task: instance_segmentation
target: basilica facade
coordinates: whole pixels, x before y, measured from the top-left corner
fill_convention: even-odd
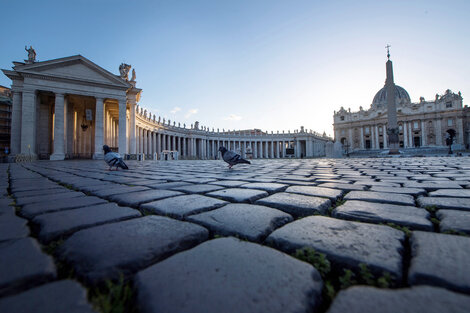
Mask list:
[[[105,144],[130,159],[141,158],[154,159],[170,153],[184,159],[213,159],[217,157],[220,145],[235,151],[247,158],[324,157],[326,145],[330,138],[302,127],[292,132],[264,132],[260,130],[249,130],[241,131],[212,129],[199,126],[198,122],[187,125],[159,118],[151,114],[142,106],[138,105],[142,90],[136,87],[135,70],[129,80],[130,65],[123,64],[119,67],[120,75],[115,75],[80,55],[39,62],[36,61],[36,53],[31,46],[28,50],[28,59],[23,62],[14,62],[11,70],[2,70],[4,74],[12,80],[11,147],[11,158],[15,161],[26,159],[39,159],[62,160],[70,158],[103,158],[102,146]]]
[[[470,111],[468,107],[463,105],[463,99],[460,92],[455,93],[448,89],[442,94],[436,94],[435,99],[427,100],[421,97],[419,102],[412,102],[407,90],[395,84],[395,99],[399,132],[399,146],[402,150],[414,148],[446,149],[446,139],[453,135],[453,149],[458,150],[468,149],[470,130]],[[369,108],[365,110],[361,107],[359,111],[352,112],[343,108],[334,112],[334,129],[335,139],[341,142],[345,150],[351,152],[365,150],[388,150],[387,129],[387,89],[384,87],[376,93]]]

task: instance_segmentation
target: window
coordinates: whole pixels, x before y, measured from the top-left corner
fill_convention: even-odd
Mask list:
[[[368,134],[366,135],[370,134],[370,128],[369,127],[365,127],[365,134]]]
[[[419,123],[416,121],[413,122],[413,127],[414,129],[418,129],[419,127]]]
[[[343,117],[342,115],[340,118],[341,121],[344,121],[345,119],[344,115]]]
[[[399,127],[399,131],[402,132],[403,130],[403,125],[400,124]]]
[[[446,102],[446,108],[451,108],[452,106],[452,102],[450,101],[448,102]]]
[[[453,120],[452,119],[448,119],[447,124],[448,128],[449,127],[453,126]]]
[[[341,131],[342,136],[343,135],[345,135],[345,130],[343,128]]]
[[[380,134],[382,131],[382,127],[380,125],[379,130]]]

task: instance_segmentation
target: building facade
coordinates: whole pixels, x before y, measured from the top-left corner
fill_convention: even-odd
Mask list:
[[[69,158],[103,158],[102,146],[106,144],[123,155],[127,155],[131,158],[137,158],[144,155],[148,158],[158,157],[167,151],[177,152],[181,159],[212,159],[217,157],[218,147],[223,146],[254,158],[312,157],[325,156],[325,146],[329,138],[302,127],[297,131],[285,133],[275,132],[268,133],[257,130],[243,131],[221,131],[199,126],[197,121],[191,127],[162,119],[150,114],[137,104],[142,90],[136,87],[134,70],[129,81],[128,74],[131,67],[125,64],[120,65],[120,75],[113,74],[80,55],[39,62],[35,61],[36,52],[31,48],[29,59],[24,62],[13,62],[13,70],[2,70],[4,74],[12,80],[11,155],[17,161],[24,159],[40,159],[61,160]]]
[[[452,133],[454,137],[453,148],[457,150],[468,149],[470,127],[469,110],[467,106],[463,107],[463,99],[460,92],[455,93],[448,89],[441,95],[437,94],[434,100],[425,100],[422,96],[419,102],[412,102],[407,90],[395,84],[395,99],[399,132],[399,145],[400,149],[413,148],[446,148],[446,140]],[[383,150],[388,149],[387,130],[387,90],[385,86],[375,94],[370,109],[364,110],[361,106],[359,111],[352,112],[343,108],[334,112],[334,128],[335,140],[339,140],[345,149],[350,152],[362,150]]]

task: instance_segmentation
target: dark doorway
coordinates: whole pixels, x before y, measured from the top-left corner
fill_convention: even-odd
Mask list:
[[[414,147],[420,147],[421,145],[421,140],[420,136],[415,136],[413,142],[414,140]]]
[[[371,141],[369,140],[365,140],[365,148],[367,149],[371,149]]]

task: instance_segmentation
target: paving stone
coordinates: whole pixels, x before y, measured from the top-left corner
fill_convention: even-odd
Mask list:
[[[102,280],[118,278],[120,274],[128,275],[152,264],[174,253],[190,248],[208,238],[208,231],[201,226],[164,217],[156,216],[148,216],[120,222],[98,226],[78,231],[65,241],[59,250],[59,255],[72,265],[77,275],[90,284],[95,284]]]
[[[179,195],[182,195],[183,193],[177,191],[165,190],[159,190],[151,189],[148,190],[137,192],[121,194],[115,194],[108,197],[110,201],[116,202],[120,205],[125,206],[138,207],[140,204]]]
[[[12,240],[0,243],[0,296],[2,296],[17,292],[27,287],[32,287],[53,279],[56,277],[56,271],[54,263],[51,257],[43,253],[38,243],[33,238],[24,238],[16,240]]]
[[[90,193],[94,195],[99,197],[108,199],[113,195],[119,195],[137,192],[141,191],[152,190],[148,187],[142,186],[130,186],[113,184],[112,186],[109,186],[109,188],[90,191]]]
[[[29,234],[29,229],[27,225],[27,220],[20,218],[15,215],[9,214],[2,214],[0,217],[0,242],[2,241],[16,239],[28,236]]]
[[[202,225],[218,235],[227,236],[236,235],[242,238],[252,241],[260,242],[275,229],[293,220],[292,216],[281,211],[263,206],[248,204],[229,204],[221,208],[200,214],[189,216],[188,220]]]
[[[87,301],[87,291],[78,283],[71,280],[62,280],[37,287],[18,294],[0,299],[0,312],[28,313],[32,312],[37,313],[90,313],[95,312]]]
[[[355,286],[344,290],[340,291],[327,312],[330,313],[344,313],[342,312],[355,313],[377,312],[386,313],[394,313],[398,312],[405,313],[440,313],[444,312],[463,313],[467,313],[470,306],[470,297],[465,295],[453,292],[440,288],[428,286],[417,286],[412,288],[396,289],[382,289],[365,286]]]
[[[324,214],[331,205],[331,201],[328,199],[284,192],[282,193],[277,193],[266,198],[256,201],[256,204],[264,205],[279,209],[283,211],[296,217],[312,215],[317,214]]]
[[[386,203],[404,205],[414,206],[415,202],[413,196],[404,194],[392,193],[387,193],[367,191],[351,191],[343,198],[346,200],[356,200],[381,203]]]
[[[402,277],[402,258],[403,248],[402,243],[405,238],[404,232],[386,226],[346,221],[320,216],[311,216],[294,221],[274,231],[265,241],[269,244],[288,253],[293,253],[297,248],[310,247],[325,254],[341,274],[344,267],[357,270],[360,263],[366,263],[371,270],[381,276],[384,270],[390,273],[400,281]]]
[[[180,253],[138,273],[136,277],[136,283],[138,304],[143,313],[158,312],[218,312],[268,312],[272,313],[313,312],[320,302],[322,282],[319,274],[312,266],[273,249],[252,243],[240,241],[233,238],[221,238],[204,243],[191,250]]]
[[[258,199],[268,196],[268,193],[265,191],[252,189],[234,188],[229,188],[207,193],[206,195],[234,202],[243,202],[252,203]]]
[[[195,184],[193,185],[187,185],[171,188],[173,190],[181,191],[187,193],[205,193],[222,189],[225,187],[213,185]]]
[[[453,231],[465,233],[470,235],[470,212],[454,210],[439,210],[436,214],[440,222],[439,227],[441,232],[449,232]]]
[[[340,183],[322,183],[324,184],[319,184],[318,187],[328,188],[339,189],[345,191],[352,191],[356,190],[359,191],[367,189],[365,188],[367,187],[363,185],[359,185]]]
[[[15,213],[15,207],[10,205],[13,204],[14,200],[10,198],[6,197],[4,198],[0,198],[0,218],[2,214],[3,215],[14,215]]]
[[[176,187],[192,185],[190,183],[184,182],[170,182],[166,183],[157,183],[145,185],[148,187],[154,189],[170,189]]]
[[[50,194],[42,195],[27,197],[16,198],[16,202],[15,200],[17,206],[24,206],[22,205],[37,203],[54,201],[64,199],[70,199],[78,197],[82,197],[86,195],[80,192],[70,191],[69,192],[55,193],[52,195]]]
[[[426,190],[421,188],[413,188],[403,187],[397,188],[393,187],[373,186],[368,190],[370,191],[388,193],[397,193],[406,194],[414,196],[424,195],[426,194]]]
[[[443,234],[427,232],[414,231],[410,239],[412,257],[408,275],[408,282],[412,285],[420,285],[424,284],[429,285],[441,286],[448,289],[466,293],[470,293],[470,267],[468,266],[470,258],[470,238],[461,236]]]
[[[433,225],[430,220],[430,214],[424,209],[417,208],[412,206],[408,206],[389,204],[377,203],[352,200],[348,200],[342,205],[338,207],[333,211],[332,216],[336,218],[373,223],[393,223],[401,226],[405,226],[413,229],[431,231],[433,230]]]
[[[418,197],[417,201],[420,207],[425,207],[434,206],[440,209],[448,209],[463,210],[470,211],[470,200],[467,198],[440,197]]]
[[[209,184],[220,185],[218,186],[229,187],[238,187],[240,186],[248,183],[248,181],[232,180],[220,180],[213,182],[209,183]]]
[[[466,198],[470,198],[470,190],[454,189],[438,189],[440,190],[433,191],[429,193],[430,198],[431,197],[449,197]]]
[[[149,211],[157,214],[166,215],[180,219],[182,219],[188,215],[194,214],[218,208],[228,203],[225,201],[201,195],[184,195],[151,202],[141,205],[141,209]]]
[[[335,201],[345,193],[341,190],[329,188],[325,188],[313,186],[291,186],[286,189],[286,192],[293,193],[301,194],[309,196],[314,196],[328,198],[333,201]]]
[[[58,237],[68,235],[76,231],[81,229],[106,223],[114,222],[127,219],[141,216],[140,212],[134,209],[119,206],[114,203],[105,203],[105,204],[90,206],[69,210],[43,214],[37,216],[33,219],[33,223],[39,227],[38,238],[41,242],[47,243],[52,240],[56,240]]]
[[[458,189],[463,188],[456,182],[434,182],[436,183],[430,182],[426,182],[422,183],[410,181],[404,183],[404,187],[419,188],[425,189],[427,191],[434,191],[440,189]]]
[[[289,186],[285,184],[273,183],[262,183],[256,182],[258,183],[250,183],[240,186],[240,188],[244,188],[253,189],[263,190],[271,194],[276,192],[283,191]]]
[[[47,213],[64,210],[74,209],[86,206],[101,204],[108,202],[100,198],[90,196],[74,197],[73,200],[69,199],[63,199],[55,200],[52,198],[50,199],[50,203],[43,202],[39,203],[27,204],[22,207],[20,211],[21,215],[27,218],[32,218],[37,215]]]
[[[67,193],[71,192],[70,190],[66,188],[61,186],[57,186],[56,188],[52,188],[43,190],[36,190],[28,191],[16,192],[13,194],[15,198],[29,197],[45,195],[53,195],[63,193]]]

